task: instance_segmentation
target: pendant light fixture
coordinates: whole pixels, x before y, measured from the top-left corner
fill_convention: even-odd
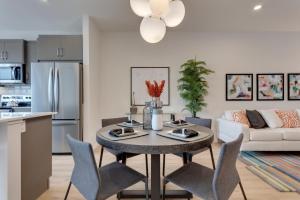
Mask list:
[[[169,7],[170,5],[169,11],[163,18],[165,22],[168,27],[175,27],[179,25],[183,20],[185,15],[185,7],[182,1],[178,0],[173,0],[175,1],[171,1]]]
[[[149,0],[130,0],[130,4],[132,9],[134,13],[140,17],[146,17],[151,15],[152,14],[149,2]]]
[[[150,8],[151,8],[152,16],[158,17],[162,17],[162,16],[167,14],[169,10],[169,0],[149,0]]]
[[[149,43],[156,43],[160,41],[164,38],[166,31],[166,26],[164,22],[160,19],[155,17],[144,17],[142,21],[140,27],[140,32],[143,39]]]
[[[153,43],[157,43],[161,41],[164,37],[166,32],[166,26],[171,27],[175,27],[179,25],[183,21],[185,14],[185,6],[181,0],[130,0],[130,4],[132,9],[135,14],[143,18],[143,19],[140,25],[140,32],[142,37],[146,42]]]

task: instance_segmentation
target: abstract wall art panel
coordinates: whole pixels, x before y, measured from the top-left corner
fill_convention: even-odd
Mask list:
[[[289,73],[288,76],[288,100],[300,100],[300,73]]]
[[[280,100],[284,100],[284,74],[282,73],[275,73],[273,74],[257,74],[257,100],[260,101],[266,101],[271,100],[269,101]]]
[[[229,101],[252,101],[253,99],[253,74],[226,74],[226,100]]]

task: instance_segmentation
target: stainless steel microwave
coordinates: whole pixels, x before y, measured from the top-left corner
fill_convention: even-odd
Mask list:
[[[24,77],[25,69],[25,65],[21,64],[0,64],[0,84],[9,84],[24,83]]]

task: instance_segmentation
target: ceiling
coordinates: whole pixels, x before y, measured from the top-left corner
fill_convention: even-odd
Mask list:
[[[49,31],[54,32],[81,32],[81,19],[84,14],[92,16],[102,31],[135,31],[139,30],[139,24],[142,19],[134,15],[130,8],[129,0],[48,0],[47,4],[39,0],[0,0],[0,31],[26,31],[45,32]],[[182,31],[300,31],[300,0],[183,0],[186,7],[186,16],[182,24],[171,30]],[[257,13],[252,10],[253,6],[258,3],[263,3],[263,9]]]

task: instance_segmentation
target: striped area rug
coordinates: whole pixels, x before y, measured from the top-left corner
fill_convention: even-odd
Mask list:
[[[300,193],[300,152],[291,153],[273,152],[241,152],[240,156],[240,160],[247,165],[247,169],[259,177],[264,181],[276,189],[281,192],[296,192]]]

